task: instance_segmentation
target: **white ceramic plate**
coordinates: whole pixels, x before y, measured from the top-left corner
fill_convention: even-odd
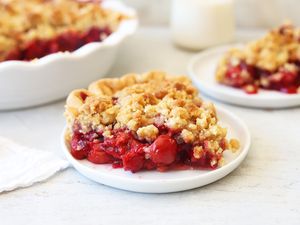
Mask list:
[[[280,108],[291,107],[300,105],[300,94],[287,94],[281,93],[277,91],[272,91],[264,90],[260,89],[258,94],[254,94],[252,95],[246,94],[243,90],[230,87],[217,83],[215,79],[215,73],[218,63],[220,59],[227,50],[233,47],[240,47],[241,45],[229,45],[215,48],[202,52],[194,57],[191,61],[188,66],[188,72],[192,79],[199,89],[207,95],[219,100],[222,101],[233,104],[250,107],[265,108]]]
[[[87,44],[71,53],[63,52],[48,55],[40,59],[27,62],[21,61],[6,61],[0,63],[0,110],[15,109],[37,105],[49,102],[63,98],[72,90],[83,87],[88,86],[92,81],[97,80],[107,74],[114,62],[118,48],[124,39],[135,32],[138,22],[135,11],[123,5],[121,1],[107,0],[102,3],[104,7],[112,9],[116,11],[122,12],[127,15],[132,16],[131,19],[126,20],[121,23],[117,30],[102,42],[96,42]]]
[[[250,134],[246,125],[235,115],[221,108],[217,107],[218,118],[223,126],[228,128],[228,137],[234,137],[240,140],[241,148],[237,153],[232,153],[227,150],[224,154],[226,164],[222,167],[215,170],[196,170],[174,171],[163,172],[151,171],[144,171],[136,173],[132,173],[121,169],[114,169],[109,165],[97,165],[85,160],[77,160],[72,157],[69,151],[69,146],[65,140],[65,129],[62,134],[62,148],[66,157],[73,166],[77,170],[83,175],[90,179],[105,185],[125,190],[146,193],[164,193],[181,191],[196,188],[213,182],[222,178],[238,167],[247,155],[250,145]]]

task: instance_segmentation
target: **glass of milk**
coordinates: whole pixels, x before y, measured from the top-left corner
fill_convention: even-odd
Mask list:
[[[234,11],[234,0],[173,0],[171,14],[171,28],[173,41],[176,45],[193,50],[198,50],[232,41],[234,37],[235,26]]]

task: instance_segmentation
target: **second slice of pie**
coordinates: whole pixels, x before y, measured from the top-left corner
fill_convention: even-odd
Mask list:
[[[300,93],[300,29],[290,24],[285,24],[268,32],[264,37],[249,43],[242,48],[234,48],[229,50],[220,61],[216,73],[216,78],[218,82],[228,86],[244,89],[246,93],[251,94],[257,93],[259,88],[270,90],[274,90],[286,93],[293,94]]]

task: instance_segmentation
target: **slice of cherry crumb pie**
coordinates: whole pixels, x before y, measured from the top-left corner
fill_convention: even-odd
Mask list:
[[[224,151],[228,149],[234,150],[239,148],[239,143],[236,139],[226,140],[227,130],[219,125],[215,109],[213,104],[204,102],[198,97],[198,92],[186,76],[171,76],[161,72],[150,72],[142,75],[134,74],[127,74],[120,78],[108,79],[102,79],[91,84],[88,89],[73,90],[67,98],[66,109],[67,127],[66,140],[70,147],[70,151],[75,159],[85,159],[97,164],[112,164],[113,168],[121,168],[134,172],[142,170],[153,170],[164,171],[172,169],[182,169],[199,168],[214,169],[221,165]]]
[[[300,28],[296,28],[290,24],[285,24],[267,33],[264,37],[249,43],[243,48],[234,48],[229,50],[220,61],[216,73],[216,80],[225,85],[243,89],[246,93],[251,94],[257,93],[259,88],[270,90],[274,90],[290,94],[295,94],[300,93]]]

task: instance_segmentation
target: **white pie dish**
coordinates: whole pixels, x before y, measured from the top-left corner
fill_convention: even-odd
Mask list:
[[[225,165],[215,170],[194,170],[172,171],[165,172],[149,171],[145,171],[134,173],[129,172],[122,169],[113,169],[111,165],[107,164],[97,165],[85,160],[76,160],[70,153],[69,146],[65,139],[65,134],[66,130],[64,129],[61,136],[61,141],[62,149],[66,157],[73,167],[80,173],[93,181],[116,188],[130,191],[146,193],[167,193],[188,190],[206,185],[222,178],[238,167],[245,158],[249,150],[251,140],[248,128],[242,120],[227,110],[217,107],[217,111],[220,122],[224,127],[228,127],[228,137],[234,137],[239,139],[241,148],[237,153],[232,153],[228,151],[224,154],[225,161]]]
[[[260,89],[257,94],[246,94],[243,90],[223,85],[218,83],[215,78],[215,72],[219,61],[226,51],[233,47],[242,47],[242,44],[235,44],[233,45],[227,45],[214,48],[204,51],[198,54],[193,58],[191,60],[188,66],[188,72],[191,78],[195,84],[203,93],[216,99],[228,103],[243,106],[249,107],[262,108],[282,108],[298,106],[300,105],[300,94],[287,94],[276,91],[273,91]]]
[[[102,3],[104,7],[119,11],[127,15],[131,16],[131,18],[122,22],[117,30],[106,39],[101,42],[90,43],[71,53],[66,52],[62,52],[51,54],[39,59],[27,62],[21,61],[6,61],[0,63],[0,110],[7,110],[27,107],[42,104],[60,99],[66,96],[71,90],[85,86],[92,82],[104,76],[109,71],[115,60],[118,48],[124,39],[134,33],[137,28],[138,24],[136,13],[134,10],[124,5],[119,1],[111,0],[107,0]]]

